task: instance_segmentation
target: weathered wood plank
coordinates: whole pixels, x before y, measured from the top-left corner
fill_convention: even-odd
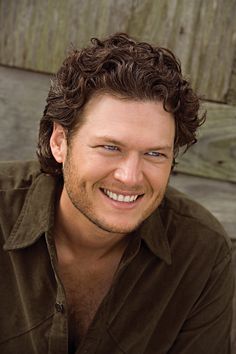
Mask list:
[[[199,140],[197,144],[191,147],[189,151],[181,157],[179,157],[179,164],[176,168],[177,171],[195,175],[236,182],[236,107],[222,104],[210,103],[204,103],[204,107],[207,109],[208,117],[204,125],[200,128],[199,135]]]
[[[201,204],[211,212],[222,224],[229,235],[232,239],[236,239],[236,217],[235,219],[236,211],[236,184],[228,182],[214,180],[192,176],[178,173],[172,175],[170,180],[170,184],[174,187],[187,194]]]
[[[232,354],[236,353],[236,291],[234,292],[233,307],[233,317],[231,335],[231,341],[232,347],[231,345]],[[236,240],[233,240],[232,244],[233,246],[233,266],[235,278],[235,285],[236,283]]]
[[[49,75],[40,74],[21,70],[0,67],[0,123],[1,127],[0,132],[0,159],[3,160],[32,159],[35,155],[36,145],[39,121],[42,115],[49,86]]]
[[[132,17],[132,21],[129,25],[130,29],[135,28],[133,33],[142,37],[146,40],[150,40],[168,47],[174,51],[181,60],[184,73],[191,78],[194,87],[209,100],[218,101],[225,101],[229,85],[234,53],[234,49],[236,46],[236,23],[235,19],[236,7],[236,0],[230,0],[204,1],[198,0],[175,0],[171,1],[136,1],[137,7],[133,8],[135,13]],[[138,21],[141,17],[144,21]]]
[[[86,45],[92,36],[102,36],[118,31],[126,31],[143,40],[147,40],[163,46],[167,46],[175,51],[182,61],[184,72],[191,77],[194,87],[209,100],[225,101],[229,88],[234,52],[236,45],[236,23],[235,19],[236,7],[236,0],[176,0],[162,1],[150,0],[146,1],[140,0],[43,0],[39,1],[29,0],[1,0],[0,5],[0,63],[13,66],[46,72],[55,72],[60,65],[71,43],[79,47]]]
[[[230,83],[227,95],[227,103],[236,105],[236,49],[235,47],[235,51],[233,64],[231,76],[230,81]],[[235,32],[235,36],[236,38],[236,34]]]

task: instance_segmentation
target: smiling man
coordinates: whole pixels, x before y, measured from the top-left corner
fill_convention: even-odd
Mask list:
[[[52,152],[57,162],[64,164],[64,186],[61,197],[61,207],[63,214],[69,217],[73,223],[77,222],[76,231],[83,224],[82,232],[86,234],[108,231],[109,233],[124,234],[129,233],[138,227],[159,205],[163,197],[169,177],[173,159],[175,128],[174,119],[171,113],[165,111],[161,102],[141,101],[132,101],[109,94],[100,94],[91,99],[84,112],[85,122],[71,140],[68,147],[65,132],[61,125],[55,123],[51,139]],[[110,238],[110,234],[106,236]]]
[[[223,354],[230,353],[230,334],[233,285],[230,243],[221,226],[210,213],[184,195],[168,186],[168,180],[180,147],[188,147],[196,142],[196,131],[206,117],[199,115],[199,99],[182,75],[180,65],[173,54],[167,50],[136,41],[124,34],[116,34],[104,40],[93,39],[91,46],[79,51],[74,50],[64,62],[52,83],[43,117],[40,124],[38,151],[39,162],[2,163],[0,169],[1,188],[0,195],[0,233],[3,246],[0,271],[3,286],[0,297],[3,305],[1,311],[0,351],[5,354],[15,353],[56,354],[76,353],[121,354]]]

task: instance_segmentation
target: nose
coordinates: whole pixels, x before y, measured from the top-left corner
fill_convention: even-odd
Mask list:
[[[118,181],[128,186],[132,187],[136,186],[142,182],[143,180],[143,173],[142,171],[140,157],[135,154],[136,155],[130,155],[123,158],[119,163],[115,170],[114,174],[114,178]]]

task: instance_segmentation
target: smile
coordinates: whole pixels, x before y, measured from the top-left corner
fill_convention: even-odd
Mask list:
[[[103,193],[111,199],[117,201],[121,202],[130,203],[136,201],[136,199],[140,196],[138,195],[126,195],[114,193],[107,189],[102,189]]]

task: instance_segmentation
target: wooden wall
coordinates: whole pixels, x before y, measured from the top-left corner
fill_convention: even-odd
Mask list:
[[[38,1],[30,0],[0,0],[0,62],[4,64],[44,72],[56,72],[72,42],[77,48],[86,45],[92,36],[103,36],[118,31],[125,31],[137,37],[171,49],[180,57],[185,74],[191,77],[194,86],[209,100],[236,103],[235,86],[235,72],[232,76],[234,60],[236,53],[236,0],[158,0],[42,0]]]
[[[87,45],[91,37],[102,37],[115,32],[127,32],[139,39],[148,41],[160,46],[165,46],[173,50],[181,60],[184,75],[192,80],[193,87],[204,97],[204,107],[208,112],[207,123],[199,130],[199,143],[191,148],[184,156],[179,158],[179,164],[176,169],[177,173],[172,176],[171,183],[191,195],[212,211],[222,222],[232,239],[236,239],[236,121],[236,0],[39,0],[0,0],[0,137],[0,159],[25,159],[34,157],[37,138],[38,121],[41,117],[49,85],[50,74],[56,72],[72,45],[79,48]],[[236,351],[236,310],[235,312],[233,343]],[[236,241],[234,241],[234,259],[236,259]]]

